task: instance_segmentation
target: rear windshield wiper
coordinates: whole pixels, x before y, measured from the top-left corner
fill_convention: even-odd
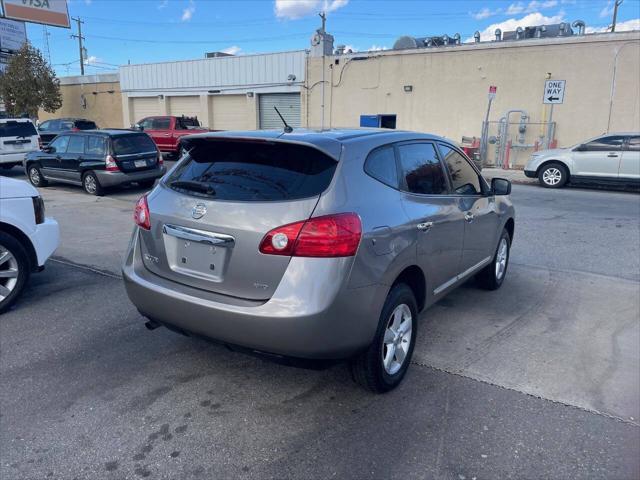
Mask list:
[[[172,187],[193,191],[206,194],[212,196],[216,195],[216,191],[209,183],[191,180],[176,180],[169,183],[169,186]]]

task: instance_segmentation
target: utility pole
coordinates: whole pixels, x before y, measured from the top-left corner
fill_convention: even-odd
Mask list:
[[[50,34],[47,29],[47,25],[43,25],[43,34],[44,48],[44,52],[46,56],[49,63],[50,65],[51,63],[50,48],[49,42],[49,38]]]
[[[619,6],[623,3],[623,0],[615,0],[614,4],[613,17],[612,21],[611,32],[615,32],[615,30],[617,19],[617,15]]]
[[[325,43],[326,23],[326,14],[324,11],[318,14],[322,20],[321,34],[322,56],[322,67],[321,90],[321,130],[324,130],[325,110],[325,48],[324,41]]]
[[[84,38],[82,35],[81,26],[84,22],[78,17],[76,18],[72,17],[72,21],[73,20],[77,22],[78,34],[76,35],[71,34],[71,38],[77,38],[79,43],[79,53],[80,65],[81,75],[84,75],[84,69],[83,46],[83,42]]]

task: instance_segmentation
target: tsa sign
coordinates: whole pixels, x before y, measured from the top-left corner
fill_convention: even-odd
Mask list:
[[[546,80],[545,83],[543,101],[544,104],[562,104],[564,99],[566,80]]]
[[[0,0],[0,4],[3,8],[5,18],[16,20],[61,27],[70,28],[69,15],[67,5],[67,0]]]
[[[495,98],[497,91],[497,86],[490,86],[489,88],[489,92],[488,96],[489,100],[493,100]]]

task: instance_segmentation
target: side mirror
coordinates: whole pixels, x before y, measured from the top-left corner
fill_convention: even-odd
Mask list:
[[[133,129],[141,131],[144,131],[144,127],[141,125],[136,123],[136,124],[133,125]]]
[[[491,190],[494,195],[509,195],[511,192],[512,186],[510,181],[506,179],[500,178],[493,178],[491,181]]]
[[[55,152],[55,148],[51,146],[46,146],[42,148],[42,151],[45,153],[53,153]]]

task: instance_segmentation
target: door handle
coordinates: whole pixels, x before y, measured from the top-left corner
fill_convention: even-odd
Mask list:
[[[417,229],[421,231],[426,231],[430,230],[433,225],[433,222],[429,221],[428,222],[424,222],[417,224]]]
[[[469,224],[470,223],[474,220],[474,216],[472,213],[468,212],[464,215],[465,222],[466,220]]]
[[[613,158],[617,158],[618,156],[618,154],[614,153],[610,153],[606,156]]]
[[[163,136],[168,137],[171,135],[169,133],[165,133],[164,135],[163,133]]]

